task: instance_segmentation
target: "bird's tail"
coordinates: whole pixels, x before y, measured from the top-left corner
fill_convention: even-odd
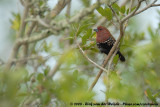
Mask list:
[[[117,53],[118,54],[121,61],[124,62],[125,62],[125,58],[121,53],[119,50]]]

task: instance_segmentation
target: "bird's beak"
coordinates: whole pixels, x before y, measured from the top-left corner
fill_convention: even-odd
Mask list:
[[[97,32],[98,32],[98,29],[92,29]]]

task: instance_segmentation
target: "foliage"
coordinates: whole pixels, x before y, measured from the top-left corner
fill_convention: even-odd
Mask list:
[[[114,26],[111,22],[115,21],[114,15],[108,6],[101,6],[96,9],[98,13],[91,12],[80,21],[68,24],[66,29],[62,27],[61,31],[58,26],[56,26],[57,32],[52,35],[53,28],[44,27],[42,24],[37,24],[30,36],[33,37],[37,37],[37,34],[40,34],[47,30],[51,30],[52,37],[34,42],[33,44],[29,44],[28,49],[28,56],[39,56],[38,59],[32,59],[27,61],[25,66],[19,67],[15,60],[13,66],[15,64],[10,71],[5,71],[4,66],[0,66],[0,103],[2,107],[33,106],[47,107],[58,106],[71,106],[71,104],[78,103],[93,102],[98,103],[96,96],[96,92],[92,91],[88,91],[93,77],[97,74],[98,69],[84,58],[77,46],[78,42],[87,56],[98,64],[103,62],[100,56],[104,56],[97,50],[95,39],[95,32],[92,31],[93,26],[102,18],[106,18],[108,20],[102,25],[109,27],[114,28],[117,23]],[[105,101],[110,101],[134,103],[160,103],[157,99],[160,99],[160,71],[160,49],[159,51],[160,43],[160,22],[157,29],[153,29],[150,25],[147,32],[136,32],[132,23],[137,23],[131,20],[128,25],[123,39],[120,48],[126,59],[125,63],[118,62],[118,56],[116,55],[113,60],[113,63],[109,74],[103,76],[103,84],[107,88],[103,93],[105,96]],[[36,2],[30,10],[28,15],[33,16],[39,15],[40,18],[44,18],[50,11],[46,5],[46,1],[42,1],[40,2]],[[112,7],[120,19],[129,13],[129,8],[126,6],[120,6],[115,2]],[[22,18],[19,13],[14,13],[13,15],[14,19],[10,21],[12,25],[11,27],[16,33],[19,32]],[[88,0],[80,0],[86,9],[92,3]],[[53,21],[53,23],[49,23],[49,26],[54,25],[55,21],[63,21],[67,17],[61,17]],[[57,71],[53,77],[48,76],[51,71],[55,69],[53,68],[57,66]],[[21,58],[24,55],[21,48],[15,59]],[[28,30],[32,24],[30,20],[26,25],[26,30]],[[147,35],[150,37],[149,42],[145,43]],[[131,10],[132,12],[135,8],[134,6]],[[120,33],[117,29],[115,33]],[[24,35],[29,34],[24,31]],[[16,35],[15,39],[20,39]],[[45,56],[49,56],[49,58],[45,58]],[[52,63],[55,61],[56,64]]]
[[[112,18],[112,13],[110,9],[108,8],[103,9],[102,7],[98,7],[100,8],[96,10],[101,14],[101,15],[105,17],[110,21]]]

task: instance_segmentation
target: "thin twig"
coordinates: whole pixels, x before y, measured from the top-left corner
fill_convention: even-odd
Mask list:
[[[130,8],[129,9],[129,13],[130,13],[133,6],[134,0],[131,0]]]
[[[51,28],[49,27],[51,26],[44,21],[38,16],[36,17],[38,18],[36,18],[39,24],[40,24],[47,28]]]
[[[158,1],[156,0],[154,0],[152,3],[139,11],[138,11],[133,15],[136,15],[146,10],[151,7],[158,6],[160,6],[160,3],[159,5],[153,4]]]
[[[114,28],[119,29],[119,25],[118,27],[111,19],[111,23],[116,27]]]
[[[45,59],[47,59],[51,57],[50,55],[44,57],[40,56],[32,56],[20,59],[14,59],[13,58],[12,63],[16,63],[19,62],[17,63],[21,62],[25,62],[31,60]]]
[[[107,19],[104,17],[102,17],[102,18],[98,20],[94,26],[91,28],[95,28],[100,25],[105,24]]]
[[[112,5],[120,0],[115,0],[115,1],[110,4]]]
[[[49,35],[50,30],[47,30],[42,33],[36,36],[28,37],[22,38],[21,40],[21,38],[17,40],[18,43],[22,45],[28,43],[32,43],[43,39],[51,35]]]
[[[81,20],[86,16],[92,13],[95,9],[99,8],[100,4],[106,3],[104,1],[100,1],[98,2],[97,2],[90,6],[78,12],[78,14],[77,14],[71,18],[70,19],[69,21],[64,20],[60,22],[59,21],[59,26],[60,24],[63,28],[66,27],[67,24],[69,26],[68,22],[71,23],[77,23],[78,21],[78,24],[80,20]]]
[[[71,22],[69,22],[71,11],[71,1],[70,1],[67,6],[66,13],[66,20],[69,24]],[[68,32],[69,32],[69,30],[65,31]]]
[[[91,13],[96,9],[99,8],[99,3],[94,3],[94,4],[87,8],[80,11],[79,14],[78,14],[71,18],[69,22],[78,22],[85,16]]]
[[[160,4],[152,4],[151,7],[158,6],[160,6]]]
[[[120,7],[125,5],[130,1],[128,0],[123,0],[123,1],[120,5]]]
[[[120,23],[120,21],[116,13],[112,7],[112,5],[108,5],[108,6],[111,10],[113,14],[114,14],[116,18],[118,23]]]
[[[61,65],[60,61],[58,61],[52,70],[48,73],[48,77],[53,77],[57,71],[59,69]]]
[[[143,0],[140,0],[140,2],[138,2],[138,4],[135,10],[123,18],[121,21],[122,24],[128,19],[132,17],[133,15],[134,17],[134,15],[139,8]]]
[[[128,24],[129,20],[130,19],[127,19],[124,25],[124,28],[123,28],[125,32],[125,30]],[[134,0],[131,0],[130,8],[129,9],[129,13],[131,13],[131,11],[133,4]]]
[[[90,59],[85,53],[78,43],[77,44],[77,45],[79,48],[84,57],[90,62],[98,68],[106,72],[107,74],[108,71],[104,68],[99,65]]]
[[[51,26],[50,24],[46,23],[46,21],[38,16],[35,18],[29,18],[24,21],[27,21],[38,22],[38,24],[39,24],[46,28],[50,29],[50,32],[54,33],[52,34],[57,34],[57,32],[61,31],[61,29],[67,28],[67,26],[63,28],[58,26],[61,26],[59,25],[58,24],[57,22],[56,25]]]

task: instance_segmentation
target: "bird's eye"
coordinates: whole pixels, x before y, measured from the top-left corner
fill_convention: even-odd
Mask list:
[[[102,28],[99,29],[102,30]]]

